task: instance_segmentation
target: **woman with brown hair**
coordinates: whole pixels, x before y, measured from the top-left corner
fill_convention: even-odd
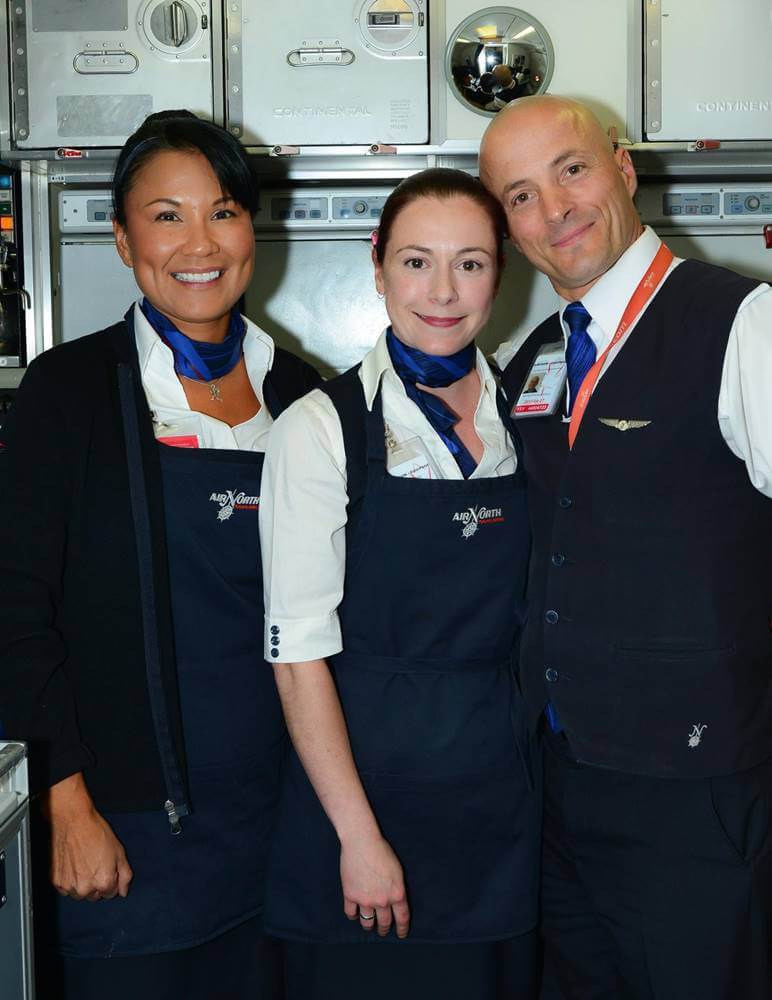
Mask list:
[[[260,515],[266,587],[265,649],[274,670],[295,751],[289,760],[268,876],[265,926],[288,941],[288,989],[291,1000],[320,1000],[343,996],[528,1000],[536,995],[539,791],[513,670],[530,541],[525,494],[513,429],[492,374],[473,340],[488,319],[503,266],[501,209],[476,180],[457,170],[436,169],[412,176],[397,187],[385,205],[372,251],[377,291],[383,296],[391,324],[361,364],[290,407],[276,424],[266,460],[266,489]]]

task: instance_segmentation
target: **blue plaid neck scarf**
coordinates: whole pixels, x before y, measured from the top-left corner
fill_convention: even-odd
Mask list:
[[[450,356],[429,355],[400,341],[389,327],[386,333],[386,342],[395,371],[403,383],[408,397],[414,401],[447,447],[466,480],[478,465],[453,429],[458,419],[440,398],[418,389],[416,382],[432,388],[441,388],[449,386],[470,372],[475,365],[477,351],[473,342],[460,351]]]
[[[230,372],[241,359],[246,326],[243,319],[237,309],[231,309],[228,332],[223,342],[213,343],[193,340],[181,332],[170,319],[156,309],[147,299],[143,298],[141,305],[142,312],[159,337],[173,351],[175,371],[184,377],[198,381],[209,382],[222,377]]]

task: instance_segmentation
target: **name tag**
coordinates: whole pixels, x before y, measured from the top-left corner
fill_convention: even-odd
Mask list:
[[[425,453],[418,438],[414,438],[407,441],[398,443],[393,438],[387,443],[388,451],[388,471],[390,475],[403,478],[434,479],[440,478],[429,457]]]
[[[526,378],[518,398],[511,412],[512,417],[518,419],[555,414],[563,396],[567,375],[564,341],[542,345],[536,356]]]

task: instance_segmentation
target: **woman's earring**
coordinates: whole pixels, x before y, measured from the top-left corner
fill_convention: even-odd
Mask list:
[[[377,296],[379,299],[380,300],[384,300],[384,293],[377,292]]]

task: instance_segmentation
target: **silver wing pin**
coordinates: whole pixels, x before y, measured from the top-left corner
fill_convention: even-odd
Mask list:
[[[635,420],[623,418],[598,418],[601,423],[605,425],[616,429],[623,432],[632,429],[638,429],[649,425],[652,421],[648,420]]]

